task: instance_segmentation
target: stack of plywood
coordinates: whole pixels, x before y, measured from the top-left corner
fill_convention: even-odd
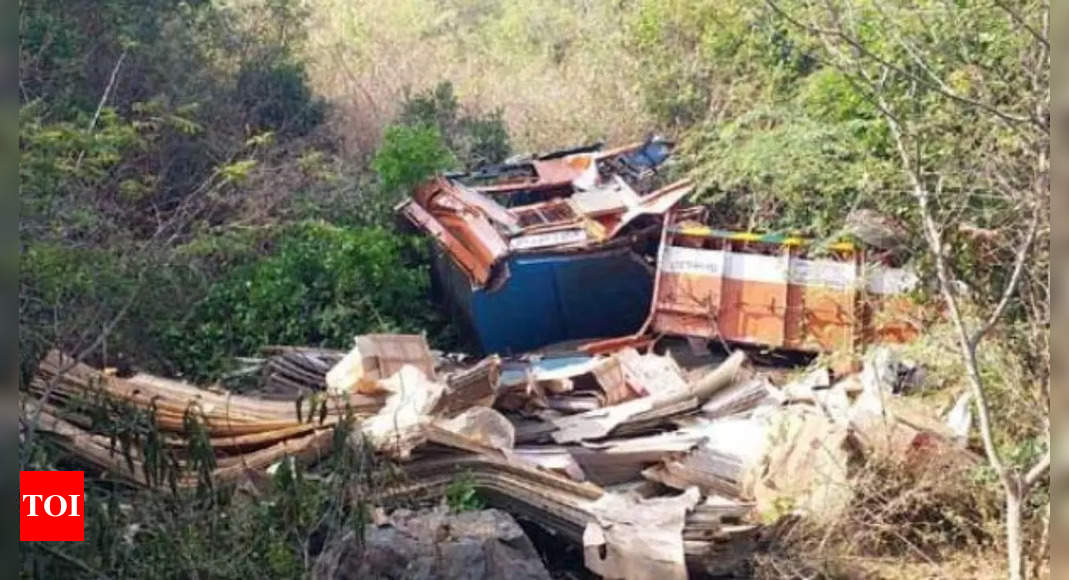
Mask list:
[[[717,573],[745,558],[762,528],[747,522],[787,504],[811,517],[831,517],[850,503],[846,442],[854,438],[865,452],[917,453],[920,441],[951,441],[939,421],[908,408],[881,377],[895,376],[888,361],[874,356],[862,373],[833,383],[823,369],[781,389],[756,374],[740,350],[697,378],[687,379],[671,358],[624,349],[585,358],[510,360],[492,356],[470,367],[440,373],[421,337],[361,337],[324,377],[316,393],[286,402],[214,391],[144,374],[119,379],[53,352],[45,358],[24,399],[24,418],[91,467],[138,485],[154,485],[163,480],[158,449],[168,449],[181,485],[195,485],[202,476],[188,450],[198,442],[213,455],[212,479],[230,483],[288,457],[313,463],[338,444],[335,427],[343,415],[357,418],[352,444],[370,444],[376,453],[397,462],[404,477],[386,489],[354,489],[361,497],[385,503],[400,498],[438,498],[458,475],[466,474],[487,501],[583,545],[588,568],[607,574],[639,569],[668,578],[685,577],[687,568]],[[156,425],[137,440],[119,442],[103,426],[130,410]],[[598,405],[590,409],[547,404],[551,398],[589,397],[591,392]]]

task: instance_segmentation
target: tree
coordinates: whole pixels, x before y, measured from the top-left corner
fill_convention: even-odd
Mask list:
[[[1048,412],[1020,436],[1036,433],[1043,444],[1036,455],[1015,458],[1004,437],[1009,426],[996,424],[990,401],[990,379],[982,374],[979,361],[987,339],[996,331],[1017,341],[1021,358],[1029,362],[1031,384],[1020,385],[1023,394],[1038,392],[1038,400],[1049,410],[1049,260],[1044,249],[1049,243],[1049,4],[1027,0],[997,0],[992,7],[923,2],[919,5],[845,0],[813,6],[767,0],[766,4],[803,35],[819,42],[820,59],[849,80],[857,92],[873,103],[889,130],[900,171],[904,175],[947,315],[956,330],[959,353],[976,409],[985,456],[1004,492],[1008,577],[1017,580],[1025,576],[1022,510],[1029,495],[1047,474],[1050,463]]]

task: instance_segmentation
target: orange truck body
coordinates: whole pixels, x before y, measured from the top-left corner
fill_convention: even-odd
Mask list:
[[[722,339],[731,342],[806,352],[851,351],[871,342],[906,342],[916,337],[919,330],[913,320],[916,309],[907,294],[918,281],[910,271],[866,262],[864,250],[847,243],[833,244],[829,255],[818,258],[806,257],[807,241],[798,238],[720,231],[702,227],[669,226],[664,231],[649,324],[653,333]]]

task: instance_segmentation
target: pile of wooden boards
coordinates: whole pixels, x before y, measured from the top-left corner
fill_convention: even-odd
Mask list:
[[[303,395],[308,395],[326,389],[326,375],[344,356],[344,352],[330,349],[299,347],[272,346],[261,350],[269,357],[261,362],[262,374],[262,388],[259,392],[263,397],[290,399]]]
[[[327,451],[334,423],[347,410],[357,417],[373,415],[384,404],[381,398],[356,394],[331,400],[274,401],[198,388],[188,384],[144,374],[121,379],[87,366],[55,350],[44,357],[24,399],[23,424],[50,435],[73,455],[115,478],[146,486],[163,468],[162,457],[170,457],[183,485],[196,483],[188,474],[189,431],[201,432],[215,454],[213,476],[219,483],[240,480],[246,470],[261,470],[289,455],[311,462]]]
[[[213,457],[212,479],[231,483],[289,457],[312,463],[330,452],[339,418],[349,415],[358,421],[351,444],[371,444],[376,453],[397,462],[404,477],[386,489],[354,489],[359,496],[387,505],[397,498],[439,497],[458,476],[464,476],[491,503],[583,545],[588,568],[604,576],[686,578],[688,569],[716,573],[729,570],[750,553],[763,527],[754,523],[786,505],[805,517],[834,517],[852,500],[847,468],[850,449],[905,454],[930,451],[933,440],[965,457],[939,419],[908,411],[895,393],[893,360],[873,356],[862,373],[832,381],[828,369],[817,369],[781,388],[753,368],[740,350],[713,368],[687,376],[670,355],[642,354],[628,347],[596,355],[489,357],[473,365],[448,367],[430,352],[421,336],[372,335],[359,337],[350,353],[285,348],[274,351],[264,365],[264,383],[290,389],[290,401],[238,395],[145,375],[117,378],[52,351],[44,360],[24,399],[23,422],[50,436],[75,457],[106,474],[142,486],[159,482],[161,448],[183,474],[190,473],[197,433]],[[122,413],[142,414],[155,429],[117,445],[112,430]],[[195,485],[196,476],[182,475],[178,485]]]

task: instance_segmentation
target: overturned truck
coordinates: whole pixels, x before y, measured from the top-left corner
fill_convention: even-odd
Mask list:
[[[529,161],[487,168],[475,173],[441,175],[418,188],[397,210],[411,222],[436,240],[435,283],[442,299],[483,352],[521,352],[560,341],[622,335],[635,332],[645,320],[651,297],[657,241],[664,213],[681,202],[692,189],[687,181],[663,184],[657,169],[668,157],[671,144],[656,138],[610,151],[591,147],[553,153]]]
[[[904,342],[917,335],[913,306],[907,295],[919,281],[909,270],[892,266],[869,255],[864,246],[845,241],[819,245],[799,237],[713,229],[703,207],[682,208],[693,187],[687,179],[666,184],[661,170],[672,146],[662,139],[650,140],[605,151],[596,146],[567,150],[523,162],[437,177],[419,187],[412,197],[398,206],[399,213],[437,241],[433,269],[437,295],[482,352],[515,353],[575,339],[613,339],[590,346],[619,345],[652,332],[805,352],[854,351],[874,341]]]

